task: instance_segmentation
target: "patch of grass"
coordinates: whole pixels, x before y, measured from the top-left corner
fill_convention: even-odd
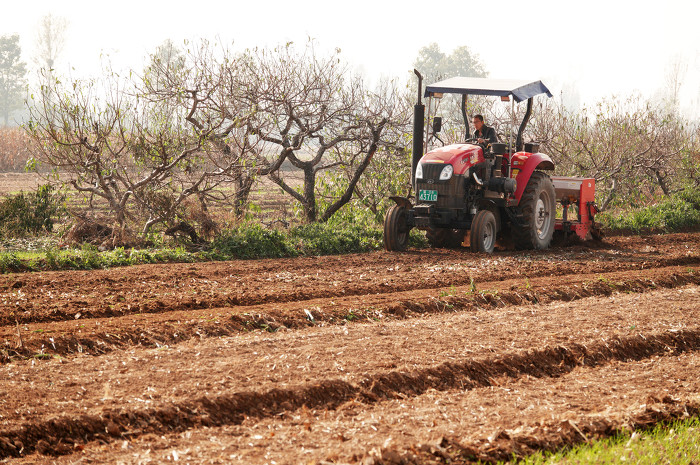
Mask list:
[[[633,210],[615,214],[611,213],[602,213],[596,217],[609,231],[628,231],[637,233],[644,232],[671,232],[700,227],[700,189],[689,188],[673,195],[656,204]]]
[[[700,418],[694,417],[689,419],[661,424],[649,431],[640,433],[626,434],[578,446],[568,450],[555,453],[538,453],[516,462],[525,465],[566,464],[607,464],[630,463],[644,465],[652,465],[666,463],[685,465],[700,463]]]
[[[609,287],[614,290],[618,289],[618,285],[614,282],[609,279],[608,278],[601,275],[597,277],[597,280],[601,283]]]
[[[266,228],[257,224],[251,224],[224,231],[215,239],[212,245],[211,257],[219,259],[234,258],[274,258],[296,256],[297,252],[290,246],[284,234],[280,231]]]
[[[92,245],[85,245],[81,248],[62,250],[53,248],[42,252],[0,252],[0,273],[51,270],[84,270],[153,263],[201,261],[207,259],[200,254],[188,252],[184,248],[138,249],[127,250],[120,248],[109,251],[100,251]]]
[[[45,249],[28,252],[22,251],[0,251],[0,273],[48,270],[84,270],[153,263],[176,262],[188,262],[214,260],[274,258],[368,252],[381,249],[383,245],[382,231],[379,227],[334,222],[304,225],[286,230],[269,229],[257,224],[243,225],[223,232],[214,240],[208,250],[191,252],[182,247],[166,247],[143,249],[129,249],[119,248],[108,251],[100,251],[97,247],[88,244],[72,249],[59,249],[54,244]],[[411,247],[423,247],[424,235],[411,235]]]
[[[350,223],[330,222],[326,223],[317,223],[300,226],[289,230],[289,242],[300,255],[324,255],[344,253],[357,253],[378,250],[382,247],[383,232],[378,228],[363,226]]]
[[[268,229],[256,224],[245,225],[222,232],[214,241],[209,256],[216,259],[243,258],[273,258],[303,256],[314,256],[353,253],[361,253],[383,249],[383,232],[381,227],[359,223],[348,223],[337,221],[330,221],[325,223],[315,223],[297,226],[285,231],[281,230]],[[418,231],[413,231],[408,240],[411,247],[423,247],[427,244],[424,235]]]

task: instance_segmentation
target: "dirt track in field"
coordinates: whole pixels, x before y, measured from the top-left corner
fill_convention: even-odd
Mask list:
[[[674,235],[612,238],[601,244],[540,251],[475,255],[462,251],[432,250],[299,259],[143,266],[87,272],[30,273],[0,276],[0,457],[17,463],[90,462],[158,463],[178,459],[184,463],[455,463],[504,458],[538,449],[552,449],[668,419],[697,414],[700,407],[700,323],[700,232]]]

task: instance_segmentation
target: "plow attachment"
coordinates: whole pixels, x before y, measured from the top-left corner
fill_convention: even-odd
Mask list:
[[[566,236],[573,233],[582,240],[600,239],[602,235],[600,230],[594,219],[595,215],[599,210],[594,201],[595,187],[595,178],[563,177],[552,176],[552,180],[555,190],[556,200],[562,205],[562,218],[555,219],[555,231],[560,231]]]

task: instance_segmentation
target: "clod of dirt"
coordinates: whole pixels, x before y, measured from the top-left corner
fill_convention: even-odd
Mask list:
[[[106,425],[106,432],[110,435],[114,437],[116,437],[120,436],[121,431],[119,426],[115,423],[115,422],[111,421]]]
[[[45,440],[44,439],[40,439],[36,444],[36,449],[40,454],[44,454],[44,455],[48,454],[51,450],[51,445]]]

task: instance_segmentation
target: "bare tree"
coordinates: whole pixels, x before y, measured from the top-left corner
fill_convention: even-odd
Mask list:
[[[40,69],[44,70],[46,75],[51,73],[57,60],[63,51],[65,44],[68,23],[66,19],[49,14],[41,18],[35,41],[36,49],[36,53],[34,60]]]
[[[310,222],[327,220],[350,200],[359,179],[384,141],[382,137],[388,126],[394,124],[398,93],[392,87],[385,87],[376,92],[369,92],[360,78],[351,76],[346,66],[337,55],[319,57],[310,45],[301,54],[289,45],[272,50],[256,50],[248,52],[239,63],[244,66],[240,88],[240,97],[251,115],[247,123],[251,133],[267,144],[263,156],[259,161],[258,174],[268,176],[301,205],[305,219]],[[317,180],[320,172],[342,168],[352,173],[346,188],[320,211],[317,195]],[[302,175],[302,185],[298,190],[281,168],[285,161],[289,162],[296,172]]]
[[[140,94],[153,103],[178,108],[190,130],[206,142],[202,148],[200,168],[210,171],[209,177],[226,186],[233,185],[234,191],[232,198],[233,209],[237,217],[241,217],[245,211],[251,189],[257,177],[256,162],[261,156],[263,142],[252,136],[248,121],[250,112],[255,110],[241,104],[239,96],[242,83],[239,74],[239,59],[226,48],[217,49],[204,40],[198,47],[193,47],[185,54],[162,46],[152,60],[143,79]],[[226,197],[221,189],[207,189],[206,194],[200,193],[203,208],[206,196],[221,203]]]
[[[693,165],[691,154],[695,145],[692,129],[678,115],[644,101],[638,96],[624,100],[614,99],[600,102],[592,115],[587,109],[575,114],[567,111],[555,102],[547,103],[536,112],[531,125],[533,138],[542,142],[544,151],[551,155],[555,162],[558,174],[584,176],[590,176],[596,179],[601,208],[605,210],[616,202],[642,203],[660,190],[662,195],[669,195],[681,188],[686,174],[694,171],[687,164]]]
[[[680,55],[675,55],[669,62],[666,67],[665,75],[666,91],[665,99],[668,111],[677,112],[680,106],[680,90],[689,66]]]
[[[121,230],[136,225],[144,234],[159,223],[173,227],[185,219],[183,210],[193,197],[205,214],[209,203],[226,201],[241,195],[238,190],[232,194],[226,187],[233,181],[253,178],[243,174],[255,171],[248,154],[260,155],[255,146],[255,139],[249,137],[245,115],[234,109],[230,92],[237,87],[230,82],[238,66],[228,53],[217,59],[208,44],[204,44],[185,56],[186,61],[173,66],[173,60],[154,59],[142,77],[120,78],[113,72],[100,81],[74,82],[64,86],[57,83],[47,86],[31,108],[32,120],[29,126],[31,134],[41,147],[40,158],[42,162],[69,176],[70,184],[89,198],[103,198],[108,204],[116,225]]]

